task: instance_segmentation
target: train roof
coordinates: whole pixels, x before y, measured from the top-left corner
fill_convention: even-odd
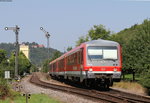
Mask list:
[[[82,43],[81,45],[69,51],[58,58],[49,63],[50,64],[56,62],[57,60],[61,60],[62,59],[66,56],[67,56],[71,53],[77,50],[82,47],[84,46],[82,45],[86,45]]]
[[[119,45],[119,43],[116,43],[118,42],[108,40],[98,39],[99,40],[94,40],[83,43],[86,44],[94,44],[107,45],[111,45],[109,46],[114,45]]]

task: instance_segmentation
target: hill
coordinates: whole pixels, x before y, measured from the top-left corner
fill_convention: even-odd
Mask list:
[[[40,44],[34,42],[30,43],[29,42],[25,42],[22,44],[29,45],[30,51],[30,59],[31,63],[38,66],[41,65],[41,64],[44,60],[48,58],[48,52],[47,51],[49,50],[42,45],[38,45]],[[11,53],[11,52],[15,51],[15,45],[12,43],[0,43],[0,49],[2,49],[6,50],[8,55],[7,56],[9,57]],[[58,50],[51,48],[49,49],[50,53],[51,54],[49,54],[51,58],[53,54],[53,53],[57,51],[58,51]]]

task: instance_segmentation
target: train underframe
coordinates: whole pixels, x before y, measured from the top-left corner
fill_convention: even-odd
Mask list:
[[[106,77],[108,76],[103,76],[99,78],[87,78],[83,80],[83,84],[84,84],[89,87],[93,87],[96,88],[99,87],[97,88],[101,87],[99,88],[109,89],[109,87],[113,85],[113,81],[112,77],[108,77],[110,76]]]
[[[93,72],[92,76],[90,73],[86,73],[86,75],[84,79],[83,78],[83,82],[80,78],[80,82],[81,80],[86,86],[91,87],[97,88],[98,86],[98,88],[101,87],[99,88],[109,89],[109,87],[113,85],[113,78],[112,80],[113,74],[104,74],[100,73],[94,74]]]
[[[96,88],[110,89],[108,88],[113,85],[113,77],[112,79],[113,75],[114,74],[94,74],[94,77],[91,77],[91,75],[88,75],[86,72],[86,75],[75,76],[71,75],[65,75],[67,76],[61,75],[53,75],[53,77],[59,80],[67,80],[67,81],[69,80],[76,83],[79,83],[87,87]]]

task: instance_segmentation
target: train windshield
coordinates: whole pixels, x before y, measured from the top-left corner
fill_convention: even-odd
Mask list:
[[[118,59],[117,52],[117,47],[113,46],[104,47],[100,46],[90,46],[86,49],[88,49],[88,59],[91,60],[117,60]]]

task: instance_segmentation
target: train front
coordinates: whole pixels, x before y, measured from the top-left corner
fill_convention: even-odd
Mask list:
[[[102,85],[107,86],[107,87],[112,86],[114,80],[115,81],[119,81],[121,77],[121,66],[122,68],[121,59],[121,48],[119,44],[117,42],[104,40],[94,40],[96,41],[89,42],[87,43],[85,53],[86,51],[85,60],[85,66],[84,68],[86,72],[86,77],[89,84],[93,84],[93,80],[94,82],[94,83]]]

